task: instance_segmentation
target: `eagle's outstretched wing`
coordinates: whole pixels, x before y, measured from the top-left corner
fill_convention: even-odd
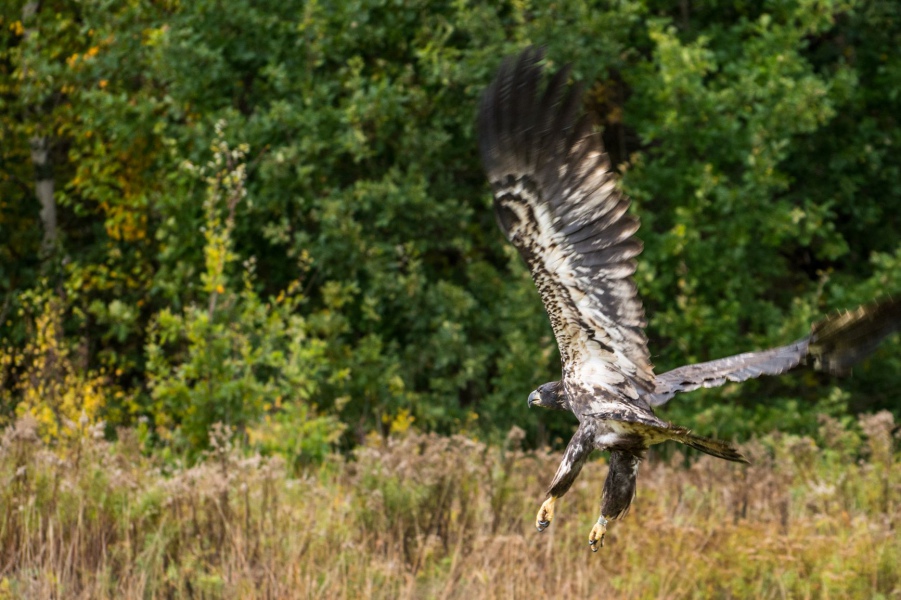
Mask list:
[[[804,338],[792,344],[763,351],[746,353],[702,363],[684,366],[662,374],[657,377],[656,391],[646,398],[650,406],[660,406],[670,400],[676,393],[692,391],[703,387],[708,388],[721,386],[727,382],[740,382],[765,375],[778,375],[798,366],[807,355],[809,347],[809,338]]]
[[[778,375],[803,364],[809,364],[818,370],[842,375],[855,363],[872,353],[883,339],[901,328],[901,300],[889,298],[878,302],[862,306],[856,309],[837,313],[812,326],[810,335],[789,345],[758,352],[751,352],[712,361],[681,367],[658,376],[655,392],[646,398],[651,406],[660,406],[672,398],[676,393],[719,386],[727,382],[739,382],[765,375]]]
[[[567,86],[568,69],[557,71],[542,93],[541,50],[528,49],[517,59],[507,59],[482,98],[479,117],[479,134],[482,159],[493,188],[495,213],[500,227],[527,262],[548,313],[563,360],[564,377],[592,381],[631,398],[654,391],[654,379],[647,346],[644,311],[631,277],[635,269],[634,257],[642,251],[642,244],[632,236],[639,226],[638,219],[625,213],[631,201],[617,189],[601,140],[580,110],[580,88]]]

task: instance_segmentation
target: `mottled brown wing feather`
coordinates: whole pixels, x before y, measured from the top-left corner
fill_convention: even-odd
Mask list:
[[[715,387],[728,382],[739,382],[765,375],[778,375],[803,364],[808,364],[816,369],[838,375],[846,373],[852,365],[872,353],[885,338],[901,328],[901,302],[894,297],[834,314],[812,326],[810,335],[789,345],[759,352],[752,352],[707,362],[681,367],[658,376],[655,393],[646,398],[651,406],[663,405],[677,393],[690,391],[703,387]]]
[[[542,92],[541,51],[531,48],[515,59],[507,59],[482,97],[479,118],[480,151],[494,194],[494,207],[499,226],[527,262],[550,319],[563,360],[564,379],[589,381],[629,399],[654,391],[654,378],[647,348],[644,311],[631,276],[642,244],[632,236],[638,228],[638,219],[625,213],[631,201],[617,189],[602,142],[580,110],[580,88],[567,85],[567,69],[556,72]]]

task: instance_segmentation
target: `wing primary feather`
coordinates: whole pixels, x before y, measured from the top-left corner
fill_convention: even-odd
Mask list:
[[[629,205],[629,198],[623,197],[613,208],[595,220],[590,222],[582,221],[561,228],[561,233],[566,236],[571,243],[577,243],[602,234],[604,230],[612,226],[621,219],[634,219],[637,228],[639,221],[637,217],[623,216]]]
[[[604,248],[600,250],[580,253],[580,257],[577,264],[591,267],[613,263],[619,263],[637,256],[642,250],[642,242],[632,238]]]
[[[540,70],[538,63],[543,57],[543,51],[537,47],[523,53],[518,63],[516,99],[518,100],[513,111],[513,116],[518,134],[517,145],[523,149],[523,168],[529,168],[533,163],[531,154],[535,150],[529,142],[529,138],[535,134],[534,129],[532,110],[529,101],[537,92]]]
[[[562,102],[566,91],[566,86],[571,70],[570,66],[566,65],[555,73],[548,84],[538,107],[532,117],[535,121],[537,154],[535,153],[536,163],[540,167],[552,162],[557,150],[553,141],[556,134],[553,125],[556,114],[555,107]]]
[[[636,232],[639,226],[638,220],[634,218],[623,218],[607,229],[606,235],[597,235],[576,241],[571,245],[576,252],[586,253],[604,249],[628,239]]]
[[[860,306],[854,310],[837,313],[814,325],[811,334],[811,354],[816,367],[838,374],[844,373],[855,363],[869,356],[886,337],[901,329],[901,301],[891,296],[878,302]]]

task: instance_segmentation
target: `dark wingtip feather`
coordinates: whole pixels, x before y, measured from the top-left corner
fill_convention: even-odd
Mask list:
[[[522,125],[530,122],[533,101],[542,73],[540,64],[544,57],[544,47],[531,46],[518,55],[504,57],[495,77],[483,93],[480,101],[478,121],[479,146],[483,164],[489,176],[499,168],[504,149],[529,147],[525,142],[529,132]]]
[[[891,297],[851,310],[838,312],[817,323],[812,327],[809,353],[815,368],[835,374],[845,374],[852,366],[872,353],[884,339],[901,328],[901,299]]]

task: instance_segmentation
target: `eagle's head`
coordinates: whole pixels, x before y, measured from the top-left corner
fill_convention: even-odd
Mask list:
[[[531,393],[528,398],[528,403],[529,407],[536,406],[559,410],[570,410],[564,387],[561,381],[556,381],[543,384]]]

